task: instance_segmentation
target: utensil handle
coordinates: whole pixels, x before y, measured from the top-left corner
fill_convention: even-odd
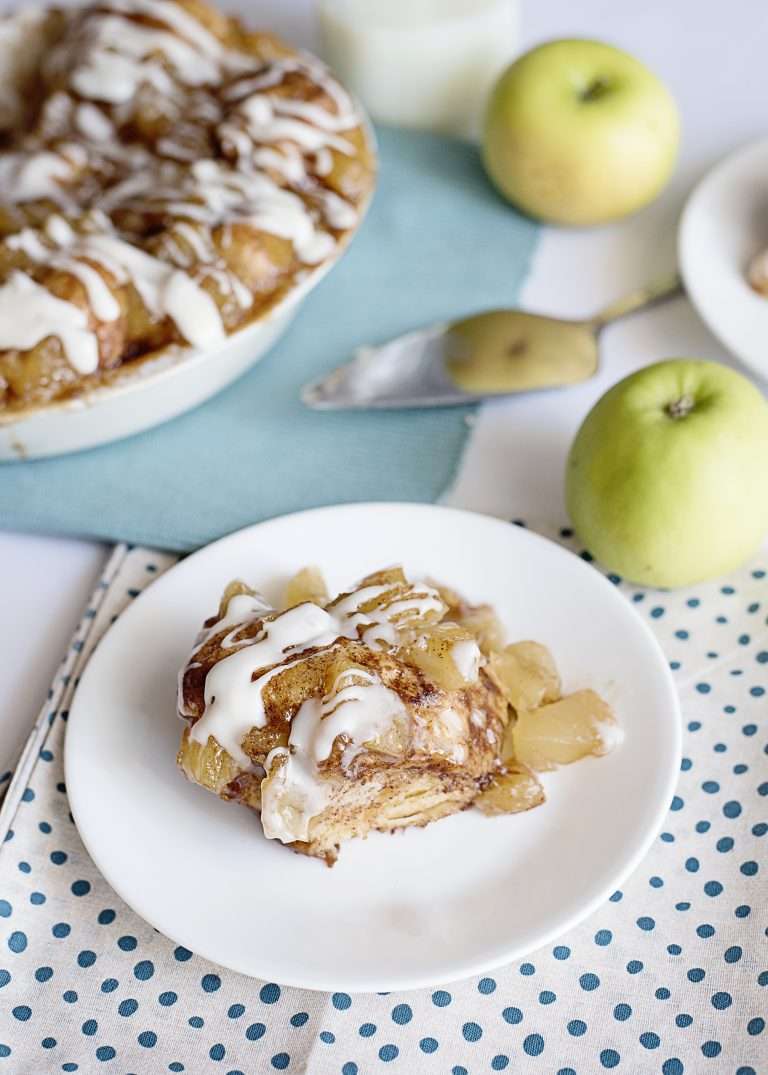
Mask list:
[[[597,331],[609,323],[650,306],[667,300],[683,292],[683,286],[680,274],[676,272],[659,278],[647,285],[633,291],[610,304],[593,317],[590,322]]]

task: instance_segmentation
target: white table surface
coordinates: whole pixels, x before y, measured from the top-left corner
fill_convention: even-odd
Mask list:
[[[768,7],[760,0],[734,0],[717,4],[691,0],[648,0],[642,5],[603,0],[524,1],[523,42],[525,46],[553,37],[592,36],[620,45],[638,55],[665,79],[679,102],[683,119],[683,141],[678,173],[657,203],[632,219],[604,229],[544,232],[522,297],[531,309],[568,315],[591,312],[616,295],[674,266],[676,221],[688,189],[715,160],[743,142],[765,133],[768,77],[764,43],[768,38]],[[608,385],[633,369],[658,359],[686,355],[723,359],[728,356],[683,299],[610,328],[603,339],[603,370],[597,379],[569,391],[486,405],[477,415],[472,440],[450,499],[455,504],[512,518],[564,520],[561,474],[570,439],[589,406]],[[42,702],[55,669],[106,556],[106,546],[97,543],[0,532],[0,774],[11,765]],[[242,0],[224,5],[247,12],[250,20],[311,48],[316,41],[308,0]],[[19,6],[2,1],[0,9]]]

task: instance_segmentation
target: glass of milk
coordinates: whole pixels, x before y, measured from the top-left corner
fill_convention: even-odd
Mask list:
[[[317,0],[323,55],[335,73],[360,100],[374,119],[392,125],[428,129],[472,139],[479,137],[485,104],[495,79],[517,53],[519,45],[519,0]]]

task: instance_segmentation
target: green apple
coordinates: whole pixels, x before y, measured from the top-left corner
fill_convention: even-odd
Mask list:
[[[502,194],[526,213],[550,222],[572,225],[598,224],[626,216],[652,201],[664,186],[674,166],[679,138],[679,118],[674,100],[660,80],[636,58],[618,48],[593,40],[568,39],[549,42],[524,54],[501,75],[490,96],[485,119],[483,157],[488,175]]]
[[[768,530],[768,404],[759,390],[742,375],[718,363],[695,359],[672,359],[646,367],[613,386],[590,411],[577,433],[567,461],[566,494],[568,511],[581,540],[605,567],[639,584],[658,587],[684,586],[732,570],[754,553]]]

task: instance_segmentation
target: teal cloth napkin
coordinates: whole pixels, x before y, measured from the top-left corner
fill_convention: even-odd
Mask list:
[[[467,431],[466,409],[354,413],[310,412],[299,402],[299,386],[350,358],[359,344],[380,342],[424,323],[495,306],[514,303],[536,241],[537,226],[517,214],[491,190],[474,147],[437,136],[384,129],[380,132],[380,179],[373,205],[346,255],[306,300],[291,327],[271,352],[239,381],[194,411],[127,440],[57,459],[5,464],[0,467],[0,522],[9,528],[121,540],[180,550],[189,550],[250,523],[286,512],[332,503],[365,500],[434,501],[448,485],[455,470]]]

